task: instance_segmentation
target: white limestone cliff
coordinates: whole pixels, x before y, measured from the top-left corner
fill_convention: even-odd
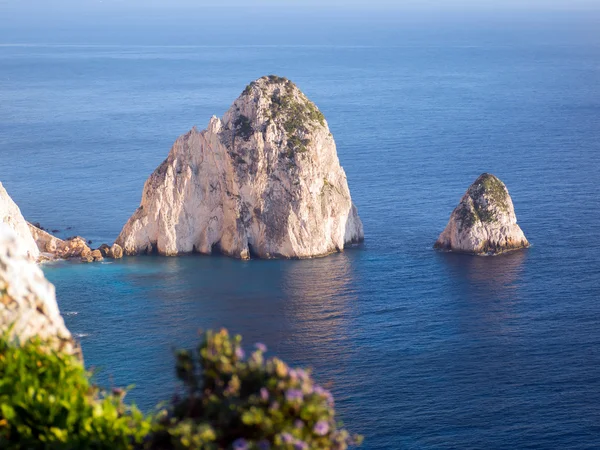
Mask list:
[[[27,256],[24,247],[24,240],[15,234],[14,230],[5,225],[0,225],[0,333],[9,333],[9,337],[22,343],[34,337],[49,341],[54,349],[76,354],[80,354],[80,350],[65,325],[56,301],[54,286],[46,280],[40,268]]]
[[[452,214],[446,227],[433,247],[446,250],[483,255],[493,255],[530,246],[517,222],[512,200],[504,183],[492,174],[484,173],[471,185]]]
[[[16,235],[22,242],[19,248],[32,260],[37,260],[40,254],[37,245],[30,232],[28,224],[22,215],[20,209],[11,198],[6,190],[0,182],[0,225],[4,224],[9,228],[13,230]]]
[[[210,254],[216,251],[238,258],[302,258],[320,256],[342,250],[347,245],[363,240],[363,227],[351,199],[345,173],[339,163],[335,143],[324,117],[314,104],[289,80],[271,75],[252,82],[221,119],[213,117],[205,131],[194,129],[177,139],[167,158],[146,181],[140,206],[126,224],[116,241],[128,255],[151,252],[167,255],[195,252]]]

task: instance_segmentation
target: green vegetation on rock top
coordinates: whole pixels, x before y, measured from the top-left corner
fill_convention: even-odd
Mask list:
[[[291,159],[297,154],[301,154],[306,152],[310,143],[309,137],[312,130],[318,126],[326,127],[325,118],[314,103],[307,98],[297,87],[293,82],[286,78],[270,74],[252,82],[246,87],[242,95],[256,95],[268,99],[270,104],[267,113],[267,118],[282,127],[285,131],[287,150],[283,155]],[[234,121],[235,132],[246,140],[251,136],[253,130],[249,119],[241,115]]]
[[[271,97],[271,119],[276,121],[281,120],[284,129],[286,133],[289,150],[303,152],[310,142],[305,136],[314,128],[316,122],[325,127],[325,119],[323,115],[314,104],[304,96],[301,92],[297,91],[297,96],[293,85],[290,81],[285,87],[284,92],[280,89],[276,90]]]
[[[488,173],[484,173],[478,177],[476,181],[470,186],[467,192],[472,201],[470,205],[460,205],[457,209],[457,214],[464,226],[471,226],[478,221],[485,223],[493,223],[498,221],[497,214],[509,212],[509,197],[505,185],[496,177]]]
[[[498,221],[497,213],[508,213],[510,208],[508,193],[504,184],[498,178],[493,175],[488,173],[484,173],[478,177],[476,181],[470,186],[467,192],[467,201],[462,201],[453,212],[459,220],[463,228],[469,228],[479,222],[486,223],[494,223]]]

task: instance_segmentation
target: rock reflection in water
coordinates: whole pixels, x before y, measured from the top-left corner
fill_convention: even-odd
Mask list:
[[[519,311],[518,307],[521,297],[522,273],[527,256],[528,250],[523,250],[492,257],[488,257],[449,253],[439,253],[450,276],[447,283],[455,299],[455,316],[461,331],[469,333],[473,338],[482,338],[494,336],[504,336],[514,333],[513,324],[518,317]]]
[[[523,250],[492,257],[477,256],[444,252],[439,254],[452,276],[456,278],[457,283],[468,282],[468,287],[477,298],[483,297],[488,298],[492,295],[498,298],[514,298],[514,292],[518,287],[517,282],[520,276],[523,264],[527,256],[527,250]]]
[[[287,300],[284,311],[290,327],[287,346],[295,348],[294,357],[304,364],[321,366],[326,361],[333,363],[338,373],[345,371],[345,364],[350,358],[352,345],[350,341],[352,333],[350,329],[356,310],[357,295],[353,283],[353,272],[352,261],[346,254],[342,253],[324,258],[291,262],[286,268],[283,278],[283,293]]]

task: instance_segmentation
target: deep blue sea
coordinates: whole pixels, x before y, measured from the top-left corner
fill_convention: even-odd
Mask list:
[[[223,327],[243,335],[247,345],[263,341],[271,352],[295,364],[312,367],[318,381],[332,385],[339,415],[348,428],[365,436],[364,449],[589,449],[600,447],[600,22],[586,18],[540,22],[526,16],[515,26],[450,27],[402,32],[377,27],[318,43],[300,33],[265,45],[257,28],[250,37],[227,35],[227,41],[178,39],[176,27],[164,42],[152,33],[95,41],[12,37],[0,33],[0,179],[28,219],[59,231],[60,236],[79,234],[99,245],[112,242],[138,205],[144,181],[168,153],[175,138],[195,125],[203,129],[213,114],[221,116],[251,80],[272,73],[291,78],[319,106],[329,122],[367,236],[363,246],[321,259],[294,261],[239,261],[221,257],[139,257],[88,265],[69,263],[46,265],[43,270],[56,287],[59,305],[70,330],[81,339],[87,366],[101,369],[97,379],[106,385],[136,385],[128,395],[147,411],[174,392],[173,347],[194,347],[198,328]],[[533,246],[527,250],[496,257],[478,257],[436,252],[431,248],[466,188],[483,172],[492,172],[505,182],[512,196],[520,225]]]

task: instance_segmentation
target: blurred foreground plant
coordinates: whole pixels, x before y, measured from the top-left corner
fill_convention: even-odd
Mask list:
[[[65,449],[117,450],[133,448],[134,444],[141,444],[150,430],[151,424],[135,406],[126,406],[123,402],[124,391],[119,390],[109,395],[89,383],[90,374],[76,357],[54,351],[38,339],[31,340],[19,346],[5,335],[0,335],[0,449],[6,450],[17,449]]]
[[[185,389],[184,396],[174,399],[170,408],[163,412],[151,440],[151,447],[157,449],[232,449],[236,450],[257,449],[288,449],[292,450],[315,449],[346,449],[349,445],[360,444],[361,438],[350,434],[336,423],[333,397],[330,392],[316,384],[307,370],[293,369],[277,358],[265,359],[266,347],[261,344],[256,344],[256,350],[246,358],[242,348],[240,336],[231,337],[225,329],[218,332],[207,331],[197,351],[178,351],[177,356],[177,374]]]
[[[277,358],[265,359],[266,348],[260,343],[247,359],[241,346],[241,336],[230,337],[226,330],[207,332],[196,351],[179,351],[176,356],[176,371],[185,391],[151,418],[145,416],[134,406],[128,406],[122,401],[126,391],[114,389],[112,393],[103,392],[90,383],[90,374],[76,357],[51,350],[44,342],[35,339],[19,345],[0,334],[0,449],[5,450],[130,450],[230,449],[237,450],[291,449],[344,449],[361,441],[360,437],[352,436],[335,421],[334,401],[330,392],[315,384],[308,371],[291,368]]]

